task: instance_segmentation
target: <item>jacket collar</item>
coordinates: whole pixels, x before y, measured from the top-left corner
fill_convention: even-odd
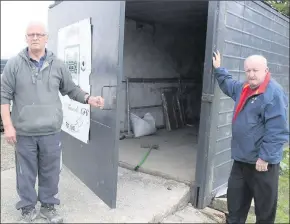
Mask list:
[[[255,92],[254,90],[254,94],[261,94],[265,92],[270,80],[271,76],[272,75],[268,72],[266,76],[264,81],[263,82],[256,90]],[[243,88],[243,89],[250,88],[248,83],[246,83]]]

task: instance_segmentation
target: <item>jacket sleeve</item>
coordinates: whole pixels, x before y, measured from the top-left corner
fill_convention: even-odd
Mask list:
[[[237,94],[242,87],[243,83],[239,81],[233,79],[232,77],[225,68],[218,68],[214,70],[215,78],[216,78],[219,85],[219,86],[223,92],[225,94],[230,97],[236,102]]]
[[[67,67],[62,62],[61,71],[62,75],[62,79],[60,83],[60,89],[59,89],[62,95],[68,95],[69,97],[69,98],[84,104],[85,102],[85,96],[87,93],[85,92],[78,86],[73,82],[71,74]]]
[[[287,121],[287,98],[285,94],[281,95],[276,95],[270,103],[266,105],[264,113],[265,128],[265,132],[259,154],[259,158],[267,162],[274,163],[272,164],[278,163],[281,161],[283,153],[283,145],[289,141],[289,131]]]
[[[4,68],[3,73],[1,76],[1,105],[6,104],[10,104],[10,101],[13,100],[15,91],[15,87],[16,83],[15,78],[15,66],[14,59],[9,59],[11,60],[8,60]]]

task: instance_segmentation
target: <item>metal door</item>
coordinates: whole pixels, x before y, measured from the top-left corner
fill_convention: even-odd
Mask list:
[[[48,15],[49,41],[48,48],[56,54],[61,54],[58,50],[58,35],[60,30],[71,25],[77,25],[85,20],[91,22],[91,30],[85,29],[85,33],[91,33],[91,59],[85,59],[80,56],[76,56],[76,64],[69,61],[68,66],[71,70],[75,65],[75,70],[80,75],[77,79],[74,73],[72,77],[84,86],[85,86],[83,71],[90,68],[89,81],[88,86],[84,88],[90,91],[91,95],[103,95],[105,99],[105,106],[104,110],[93,108],[88,108],[89,132],[83,131],[79,134],[83,136],[81,137],[68,131],[62,131],[63,160],[64,164],[68,168],[111,208],[116,208],[118,165],[119,120],[117,114],[117,110],[118,104],[116,98],[119,84],[121,81],[122,64],[121,62],[122,56],[124,24],[125,2],[115,1],[63,1],[50,7]],[[90,38],[84,37],[79,37],[82,43],[78,46],[76,45],[67,51],[77,52],[78,48],[82,49],[82,44],[84,42],[90,41]],[[68,41],[72,39],[73,34],[66,36]],[[88,50],[88,44],[84,43],[85,49]],[[74,101],[72,104],[77,105]]]

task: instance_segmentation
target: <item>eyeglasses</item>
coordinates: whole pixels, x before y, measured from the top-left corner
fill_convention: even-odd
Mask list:
[[[41,38],[45,36],[46,36],[46,34],[40,33],[29,33],[31,34],[27,34],[26,36],[32,39],[33,38],[36,36],[37,38]]]

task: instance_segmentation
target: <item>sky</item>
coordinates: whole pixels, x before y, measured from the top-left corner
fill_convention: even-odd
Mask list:
[[[48,6],[54,2],[52,1],[1,1],[1,58],[3,59],[11,57],[17,54],[26,46],[25,37],[25,31],[26,27],[30,21],[40,21],[47,24]]]

